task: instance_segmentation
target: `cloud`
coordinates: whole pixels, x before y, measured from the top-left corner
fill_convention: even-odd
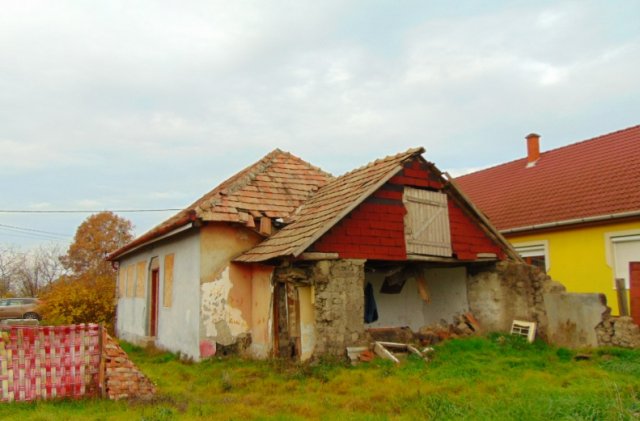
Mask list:
[[[454,8],[437,2],[409,2],[403,7],[386,3],[355,1],[297,2],[284,1],[256,2],[194,1],[183,4],[145,1],[119,2],[6,2],[0,15],[0,169],[0,187],[15,204],[31,193],[28,203],[48,202],[63,207],[95,204],[104,207],[184,206],[222,180],[279,146],[337,175],[381,156],[421,145],[441,169],[482,167],[522,156],[524,135],[532,130],[542,132],[545,149],[636,123],[639,109],[640,38],[635,18],[640,12],[638,2],[618,1],[615,7],[591,0],[529,3],[459,1]]]

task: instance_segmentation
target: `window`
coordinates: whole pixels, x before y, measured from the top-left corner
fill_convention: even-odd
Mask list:
[[[527,263],[531,265],[536,266],[545,271],[549,270],[550,266],[548,250],[548,241],[544,240],[545,241],[520,243],[514,243],[513,246],[519,254],[525,261]]]
[[[612,236],[610,239],[611,243],[612,261],[612,266],[614,274],[614,288],[615,286],[615,279],[621,278],[625,280],[625,285],[628,290],[630,288],[629,279],[629,262],[640,261],[640,235],[624,235],[622,236]]]

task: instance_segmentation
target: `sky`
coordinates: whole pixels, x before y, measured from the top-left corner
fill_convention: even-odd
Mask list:
[[[286,150],[337,176],[372,160],[418,146],[426,147],[425,158],[454,175],[524,157],[526,150],[524,137],[531,132],[540,133],[542,152],[640,123],[640,4],[637,0],[595,1],[414,1],[410,0],[238,1],[53,1],[3,0],[0,15],[0,247],[27,248],[49,243],[68,244],[80,223],[91,213],[41,213],[62,210],[182,209],[223,180],[276,148]],[[138,236],[176,212],[175,211],[119,213],[133,222]]]

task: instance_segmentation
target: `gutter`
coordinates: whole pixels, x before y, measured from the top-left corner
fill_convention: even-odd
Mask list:
[[[533,225],[500,230],[500,233],[505,234],[536,230],[577,224],[582,223],[606,221],[607,220],[618,219],[637,216],[640,216],[640,211],[630,211],[611,214],[601,215],[589,217],[579,218]]]

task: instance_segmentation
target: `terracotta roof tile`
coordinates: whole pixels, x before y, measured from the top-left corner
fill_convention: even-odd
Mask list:
[[[526,168],[526,159],[521,159],[463,176],[456,179],[460,187],[489,218],[499,230],[508,230],[543,224],[596,216],[600,216],[640,210],[640,125],[541,153],[534,167]]]
[[[345,174],[329,182],[299,208],[297,212],[292,216],[293,222],[269,238],[235,260],[239,261],[255,262],[288,255],[298,255],[346,214],[370,195],[377,187],[402,170],[401,164],[407,160],[424,152],[423,148],[415,148],[399,154],[375,161],[365,166]]]
[[[167,220],[113,253],[107,258],[115,259],[127,251],[165,234],[196,219],[204,221],[222,221],[243,223],[250,227],[255,227],[252,217],[288,218],[307,198],[332,179],[331,175],[289,153],[276,149],[257,162],[226,180],[186,208]]]

